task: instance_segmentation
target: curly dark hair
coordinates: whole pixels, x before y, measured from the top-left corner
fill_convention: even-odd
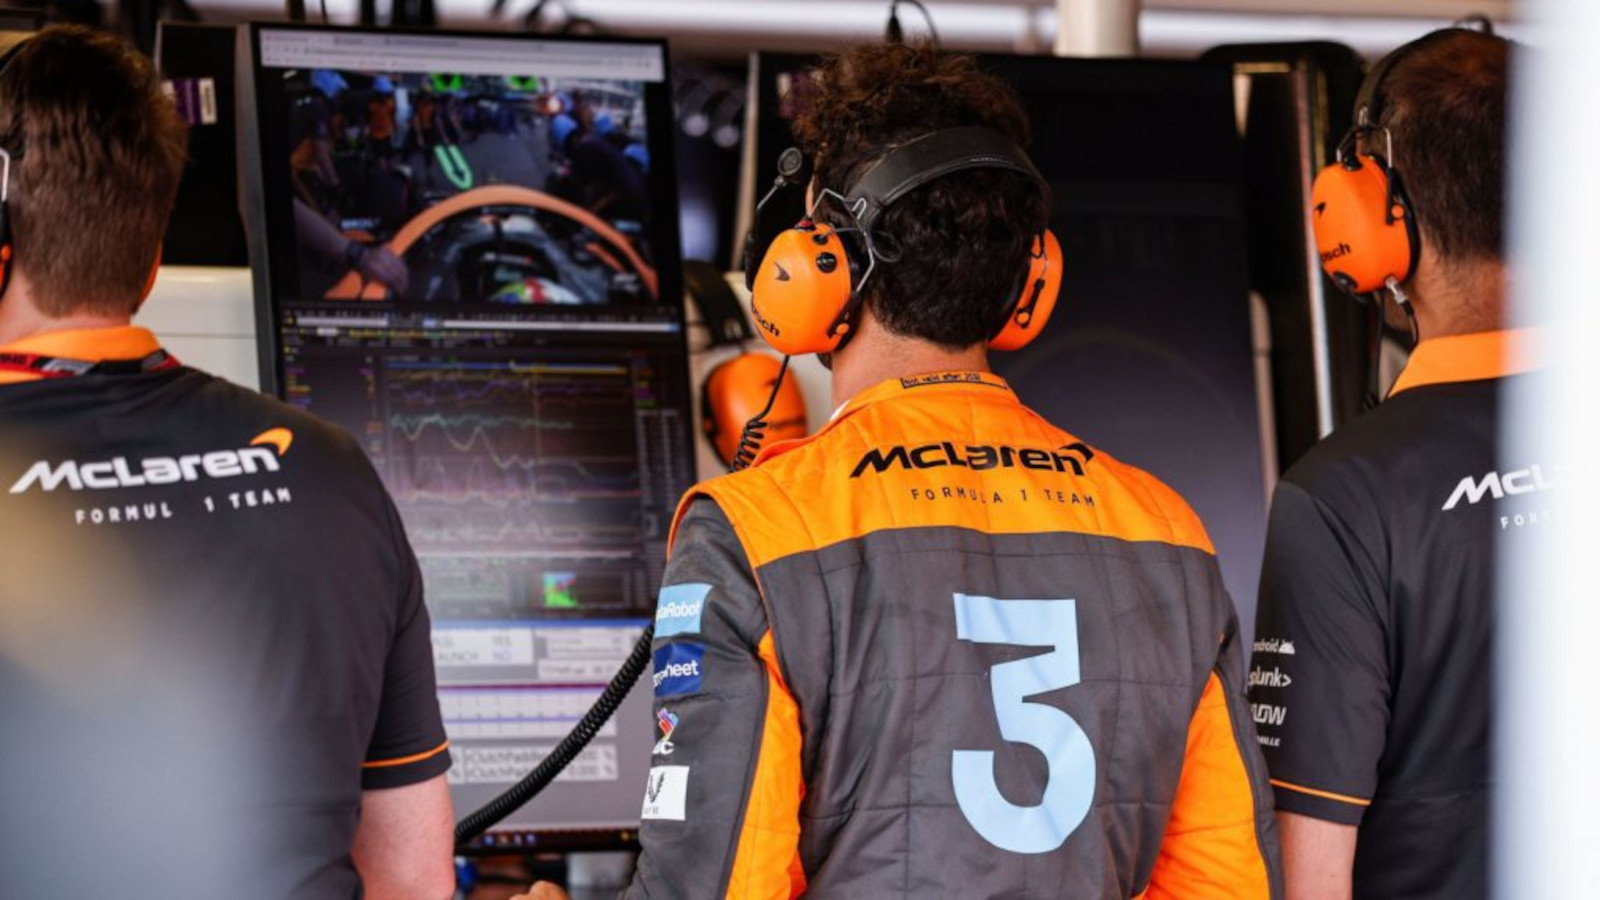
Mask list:
[[[892,248],[897,260],[879,265],[863,289],[864,301],[875,317],[892,333],[919,338],[953,349],[985,342],[1002,324],[1003,306],[1024,272],[1032,236],[1047,224],[1048,202],[1029,178],[1005,170],[973,169],[938,179],[898,200],[878,221],[874,240]],[[792,126],[797,142],[813,161],[818,186],[844,193],[867,167],[898,145],[939,129],[983,125],[1025,147],[1031,134],[1026,114],[1007,82],[980,70],[973,56],[941,52],[926,44],[873,44],[856,47],[826,59],[813,80],[811,95]],[[837,204],[822,203],[817,218],[835,225],[848,224]]]

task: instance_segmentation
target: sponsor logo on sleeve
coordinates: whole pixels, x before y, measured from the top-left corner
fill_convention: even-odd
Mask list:
[[[670,644],[657,650],[653,657],[655,673],[653,677],[654,693],[657,698],[695,694],[700,692],[703,670],[704,648],[700,644]]]
[[[1257,653],[1274,654],[1290,656],[1296,655],[1295,643],[1291,640],[1285,640],[1277,638],[1257,639],[1253,644],[1253,651]]]
[[[1256,703],[1252,703],[1251,707],[1253,720],[1259,725],[1268,726],[1282,726],[1286,718],[1287,710],[1285,706]]]
[[[684,821],[686,817],[686,806],[687,784],[690,770],[689,766],[657,766],[650,769],[647,781],[645,798],[641,814],[641,819]]]
[[[655,637],[660,638],[681,634],[700,632],[703,611],[711,586],[703,583],[689,583],[663,587],[659,596],[655,620]]]
[[[1249,675],[1248,682],[1249,688],[1286,688],[1292,685],[1293,681],[1290,675],[1282,671],[1280,667],[1273,667],[1270,671],[1261,666],[1256,666]]]
[[[661,732],[661,737],[655,745],[651,755],[668,756],[674,752],[675,747],[671,739],[680,721],[680,716],[664,708],[657,712],[657,723]]]

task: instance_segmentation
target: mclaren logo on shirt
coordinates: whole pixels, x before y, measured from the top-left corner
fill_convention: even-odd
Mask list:
[[[1081,443],[1064,445],[1054,450],[1005,446],[969,445],[958,448],[949,441],[909,447],[903,445],[869,450],[856,465],[850,477],[857,478],[870,469],[877,474],[894,467],[920,470],[952,466],[982,471],[998,468],[1015,468],[1061,472],[1069,470],[1079,476],[1084,475],[1084,467],[1094,456],[1093,450]]]
[[[1449,511],[1456,508],[1464,499],[1468,505],[1475,505],[1486,498],[1500,500],[1505,497],[1552,489],[1558,486],[1558,480],[1553,473],[1548,475],[1542,466],[1535,464],[1526,468],[1503,473],[1492,471],[1480,478],[1468,477],[1462,479],[1442,507],[1442,511]]]
[[[280,459],[288,450],[293,440],[293,433],[285,428],[272,428],[258,435],[245,447],[166,457],[147,457],[134,462],[123,456],[86,462],[69,459],[56,464],[44,459],[36,462],[9,488],[11,494],[21,494],[35,487],[48,493],[64,486],[71,490],[102,490],[193,482],[203,478],[220,479],[280,470]]]

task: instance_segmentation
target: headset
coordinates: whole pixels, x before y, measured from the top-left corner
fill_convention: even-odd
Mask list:
[[[1454,27],[1435,31],[1400,47],[1384,57],[1370,70],[1357,93],[1354,121],[1336,147],[1336,161],[1319,172],[1312,189],[1312,225],[1323,269],[1343,291],[1360,296],[1388,289],[1409,315],[1411,306],[1401,286],[1414,273],[1420,250],[1420,235],[1413,206],[1407,194],[1396,162],[1392,133],[1380,121],[1385,111],[1384,81],[1395,65],[1413,52],[1433,42],[1468,29]],[[1358,144],[1362,138],[1382,138],[1382,151],[1360,152]]]
[[[1399,47],[1378,61],[1364,79],[1356,96],[1354,120],[1337,145],[1335,162],[1321,170],[1314,182],[1311,195],[1313,233],[1323,270],[1343,291],[1371,304],[1372,316],[1367,408],[1379,403],[1379,360],[1385,323],[1379,293],[1387,290],[1409,319],[1413,345],[1417,338],[1416,314],[1402,285],[1414,274],[1420,253],[1421,239],[1415,212],[1396,163],[1392,132],[1381,121],[1385,111],[1384,81],[1397,63],[1415,51],[1441,39],[1468,29],[1457,26],[1434,31]],[[1374,141],[1381,137],[1382,149],[1361,153],[1359,143],[1364,138]]]
[[[766,353],[747,352],[721,362],[706,376],[701,395],[702,428],[721,461],[731,469],[747,466],[766,443],[804,437],[809,429],[804,396],[797,381],[784,379],[786,362]],[[758,430],[752,437],[757,443],[751,446],[738,426],[758,420]]]
[[[843,192],[823,188],[805,219],[776,237],[758,264],[754,266],[755,228],[746,242],[745,264],[747,284],[752,290],[751,311],[762,338],[784,355],[835,352],[852,338],[862,304],[862,290],[880,264],[894,264],[899,256],[886,252],[876,228],[884,213],[903,197],[932,181],[966,170],[984,168],[1011,171],[1028,177],[1049,203],[1049,187],[1025,153],[1010,140],[986,127],[958,127],[931,132],[894,148],[875,162]],[[1056,305],[1062,278],[1062,255],[1059,241],[1048,228],[1034,235],[1026,269],[1018,274],[1002,307],[988,345],[997,350],[1016,350],[1026,345],[1042,331]],[[781,188],[804,181],[804,157],[792,147],[780,157],[778,179],[758,206],[756,215]],[[817,205],[829,201],[841,207],[849,224],[837,227],[815,221]]]

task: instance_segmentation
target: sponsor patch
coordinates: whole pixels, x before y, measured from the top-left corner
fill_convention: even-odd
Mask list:
[[[1283,706],[1257,703],[1252,703],[1251,707],[1253,720],[1259,725],[1275,727],[1283,725],[1286,718],[1287,708]]]
[[[655,637],[660,638],[681,634],[700,632],[703,611],[711,586],[703,583],[688,583],[663,587],[660,592],[655,619]]]
[[[650,768],[647,780],[645,798],[641,814],[642,819],[684,821],[686,817],[686,805],[687,783],[690,770],[689,766],[657,766]]]
[[[664,708],[657,712],[657,722],[662,735],[652,750],[652,755],[668,756],[672,754],[675,748],[671,739],[680,720],[678,715]]]
[[[656,651],[653,658],[655,672],[653,678],[654,693],[657,698],[695,694],[701,690],[704,651],[704,647],[698,644],[670,644]]]
[[[1257,653],[1263,653],[1285,655],[1296,655],[1294,640],[1285,640],[1277,638],[1269,638],[1254,641],[1252,650]]]
[[[1290,675],[1282,671],[1280,667],[1273,667],[1270,671],[1261,666],[1256,666],[1249,675],[1248,682],[1249,687],[1276,688],[1288,688],[1294,683]]]

